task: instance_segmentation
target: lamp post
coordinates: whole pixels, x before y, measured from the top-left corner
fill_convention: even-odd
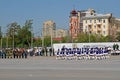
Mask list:
[[[33,30],[31,26],[31,49],[33,46]]]
[[[51,52],[53,55],[53,31],[51,26]]]
[[[90,44],[90,27],[88,27],[88,31],[89,41]]]
[[[1,50],[2,48],[2,36],[1,38]]]
[[[12,45],[14,51],[14,35],[15,31],[13,26],[12,31],[12,38],[13,36],[12,44],[13,46]]]
[[[41,34],[42,38],[42,49],[44,46],[44,36],[43,29]]]
[[[1,49],[2,47],[2,37],[1,26],[0,27],[0,33],[1,45]]]
[[[90,30],[89,32],[89,44],[90,42]]]
[[[7,38],[6,42],[6,46],[8,49],[8,33],[6,33]]]

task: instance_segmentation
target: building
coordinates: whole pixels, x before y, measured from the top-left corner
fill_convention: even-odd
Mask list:
[[[51,21],[53,20],[47,20],[49,21],[45,21],[43,24],[43,32],[42,30],[43,34],[41,34],[45,37],[48,36],[52,36],[54,39],[56,36],[56,26],[55,22]]]
[[[118,18],[112,17],[110,21],[111,21],[111,25],[110,23],[111,27],[110,32],[110,36],[112,36],[113,41],[116,41],[116,38],[118,34],[120,31],[120,19]]]
[[[120,19],[116,18],[115,19],[111,13],[105,14],[101,14],[95,13],[97,12],[93,9],[89,9],[87,10],[79,10],[81,11],[72,10],[70,13],[70,17],[69,21],[70,19],[69,27],[70,27],[69,31],[72,39],[76,38],[78,34],[82,33],[83,31],[83,33],[94,34],[99,34],[105,36],[111,35],[112,36],[115,38],[117,33],[120,32]]]
[[[70,12],[70,24],[69,22],[70,26],[69,24],[70,28],[69,30],[71,37],[72,38],[76,38],[77,37],[79,33],[83,32],[83,19],[86,15],[90,15],[91,13],[91,15],[95,13],[96,12],[92,9],[87,9],[89,10],[83,10],[79,11],[73,10]]]
[[[62,38],[68,36],[69,32],[68,34],[68,30],[62,29],[57,29],[56,32],[56,38]]]
[[[100,35],[106,36],[110,34],[110,27],[111,29],[110,25],[111,27],[110,22],[111,17],[112,19],[112,14],[101,14],[93,13],[95,14],[90,14],[86,15],[83,19],[83,31],[84,33],[95,34],[102,34]]]
[[[70,13],[70,22],[69,26],[70,26],[69,32],[70,32],[71,39],[76,38],[79,33],[80,30],[79,27],[80,29],[78,19],[78,14],[76,10],[72,10]]]
[[[78,14],[78,19],[80,30],[80,32],[83,32],[83,18],[87,15],[91,15],[95,13],[96,12],[92,9],[87,9],[89,10],[81,10],[77,12]]]

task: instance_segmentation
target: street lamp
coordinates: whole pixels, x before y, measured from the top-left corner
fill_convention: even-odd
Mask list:
[[[53,31],[51,26],[51,51],[53,55],[53,45],[52,47],[53,43]]]
[[[42,38],[42,49],[44,46],[44,36],[43,29],[41,34]]]
[[[13,42],[13,50],[14,48],[14,34],[15,34],[14,30],[15,28],[13,26],[12,30],[12,34],[13,40],[12,44]]]
[[[6,42],[6,46],[8,49],[8,33],[6,33],[7,38]]]
[[[31,49],[33,46],[33,28],[31,26]]]
[[[90,30],[89,32],[89,44],[90,42]]]
[[[2,36],[1,38],[1,50],[2,48]]]
[[[89,41],[90,44],[90,27],[88,27],[88,31]]]

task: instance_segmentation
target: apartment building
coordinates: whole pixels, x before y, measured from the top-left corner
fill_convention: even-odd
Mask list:
[[[68,30],[62,29],[57,29],[56,32],[56,38],[62,38],[68,36],[69,32],[68,34]]]
[[[112,23],[110,21],[112,17],[112,14],[101,14],[93,13],[95,14],[90,14],[86,15],[83,19],[83,32],[85,33],[96,34],[100,34],[104,36],[106,36],[110,34],[110,27],[111,29],[110,25],[111,27],[110,23]]]
[[[72,37],[72,38],[76,38],[78,34],[80,34],[82,32],[90,34],[99,34],[104,36],[111,35],[116,37],[117,32],[120,32],[120,19],[118,18],[112,17],[114,16],[110,13],[106,14],[99,14],[93,9],[89,9],[87,10],[79,10],[81,11],[72,10],[70,13],[70,17],[69,21],[70,20],[69,24],[70,28],[69,30],[70,34]]]
[[[51,20],[47,20],[49,21],[45,21],[43,24],[43,31],[42,32],[44,37],[48,36],[52,36],[54,39],[56,36],[56,23]]]
[[[79,33],[83,32],[83,18],[87,15],[91,15],[95,13],[96,12],[92,9],[85,10],[77,11],[74,9],[70,12],[70,16],[69,19],[70,17],[69,21],[70,20],[69,24],[70,28],[69,30],[71,37],[72,38],[76,38],[79,34]]]

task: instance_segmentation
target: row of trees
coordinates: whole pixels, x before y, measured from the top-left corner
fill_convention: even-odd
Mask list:
[[[4,37],[2,33],[0,29],[0,37],[1,47],[26,47],[26,48],[36,46],[42,46],[42,39],[39,37],[35,38],[35,36],[33,34],[32,28],[33,20],[27,20],[24,25],[24,26],[19,25],[17,22],[9,23],[11,24],[7,25],[7,31],[5,36]],[[101,35],[93,34],[95,35],[90,34],[90,35],[88,34],[82,33],[78,35],[78,37],[72,40],[71,41],[71,37],[70,36],[64,37],[63,37],[61,41],[57,41],[53,40],[53,43],[67,43],[72,42],[76,43],[87,42],[111,42],[115,40],[111,37],[113,36],[107,36],[105,37]],[[47,37],[44,37],[44,46],[51,46],[51,39],[48,35]],[[120,41],[120,33],[118,33],[116,39],[116,41]]]
[[[26,21],[24,26],[21,26],[16,22],[11,23],[7,25],[7,31],[5,36],[3,36],[2,32],[1,34],[1,47],[14,47],[12,48],[17,47],[30,47],[31,45],[31,38],[33,37],[32,32],[32,20],[28,20]]]

